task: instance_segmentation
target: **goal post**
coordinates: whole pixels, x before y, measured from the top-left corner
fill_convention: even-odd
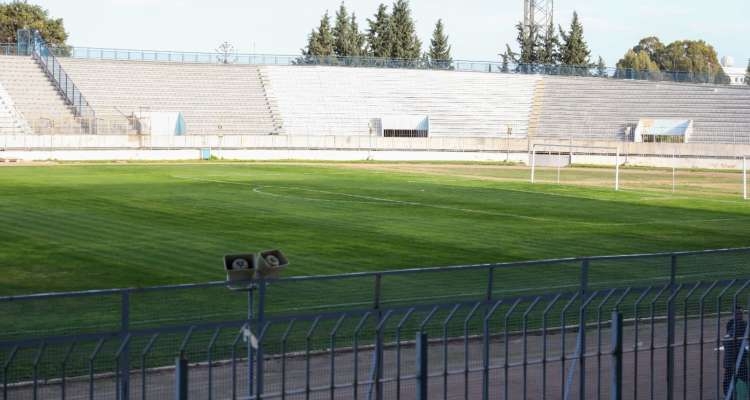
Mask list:
[[[537,169],[542,166],[556,168],[557,183],[560,184],[561,169],[566,166],[571,166],[582,159],[585,161],[580,163],[601,166],[611,166],[614,162],[614,180],[613,185],[615,191],[619,191],[620,185],[620,155],[618,146],[597,146],[550,144],[537,143],[531,145],[530,163],[531,169],[530,183],[534,184],[538,181]]]

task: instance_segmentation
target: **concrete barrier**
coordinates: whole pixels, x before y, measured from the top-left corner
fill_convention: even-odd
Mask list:
[[[476,161],[529,163],[529,148],[535,144],[600,147],[620,150],[620,164],[639,166],[689,168],[711,168],[732,169],[741,168],[741,157],[750,155],[750,145],[706,144],[638,143],[610,141],[562,140],[515,138],[432,137],[428,138],[391,138],[366,136],[219,135],[154,136],[144,135],[19,135],[0,135],[0,159],[15,159],[31,161],[48,160],[200,160],[202,149],[209,149],[211,157],[242,160],[285,160],[290,159],[311,160],[352,161],[372,160],[383,161]],[[614,165],[614,155],[596,153],[607,153],[613,150],[591,150],[584,154],[576,154],[573,162],[577,164]],[[565,148],[560,146],[559,151],[565,152]]]

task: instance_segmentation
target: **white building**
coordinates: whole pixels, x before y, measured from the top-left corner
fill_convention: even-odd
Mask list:
[[[730,56],[726,56],[721,58],[721,64],[724,71],[730,78],[730,85],[745,85],[747,77],[746,76],[746,69],[742,67],[734,67],[734,58]]]

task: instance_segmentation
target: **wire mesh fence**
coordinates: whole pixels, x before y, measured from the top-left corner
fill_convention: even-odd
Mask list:
[[[183,394],[192,398],[366,398],[370,399],[579,398],[605,398],[620,390],[622,398],[724,398],[726,389],[744,379],[728,366],[739,357],[727,350],[727,335],[742,336],[728,327],[746,324],[744,310],[750,309],[749,248],[698,252],[601,257],[293,278],[257,282],[257,288],[248,292],[229,291],[222,282],[166,287],[20,296],[0,298],[0,359],[3,399],[69,398],[124,399],[157,399]]]

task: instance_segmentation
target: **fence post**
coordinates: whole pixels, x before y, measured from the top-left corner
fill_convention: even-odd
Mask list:
[[[254,371],[254,350],[251,344],[252,328],[252,320],[254,317],[254,291],[252,287],[248,292],[247,305],[248,309],[247,318],[247,360],[248,398],[252,398],[253,394],[254,383],[253,379]]]
[[[580,350],[579,355],[579,396],[581,400],[586,399],[586,361],[585,357],[586,351],[586,322],[587,318],[586,307],[589,276],[589,270],[590,260],[584,259],[581,264],[581,283],[580,292],[581,300],[583,303],[579,313],[579,324],[578,347]]]
[[[416,400],[428,400],[428,335],[423,331],[419,331],[416,336],[416,375],[417,379],[416,392]]]
[[[375,354],[375,382],[374,387],[376,400],[382,400],[383,357],[383,337],[382,330],[378,329],[376,333]],[[373,305],[379,328],[383,321],[382,311],[380,308],[382,289],[382,274],[375,274]]]
[[[611,319],[611,373],[610,396],[610,400],[622,400],[622,355],[623,351],[622,340],[622,325],[623,319],[622,314],[618,311],[613,311]]]
[[[130,376],[130,358],[129,349],[130,345],[127,339],[129,336],[129,323],[130,301],[130,290],[123,290],[121,297],[121,326],[120,339],[124,344],[120,357],[120,366],[119,364],[121,378],[119,390],[119,398],[123,400],[129,400]]]
[[[175,365],[175,400],[188,400],[188,362],[186,358],[182,354],[176,358]]]
[[[261,329],[258,335],[256,354],[257,365],[256,372],[256,398],[260,398],[264,390],[263,373],[264,375],[264,359],[262,341],[262,337],[264,336],[266,327],[265,322],[265,311],[264,313],[266,296],[266,281],[262,279],[259,284],[259,301],[258,306],[257,329]],[[252,343],[248,343],[249,347],[252,347]]]
[[[667,400],[673,400],[674,380],[674,363],[675,323],[675,308],[673,298],[674,300],[676,289],[677,255],[672,254],[670,258],[670,289],[671,295],[667,310],[667,352],[666,356],[667,360],[666,372],[667,384]]]

